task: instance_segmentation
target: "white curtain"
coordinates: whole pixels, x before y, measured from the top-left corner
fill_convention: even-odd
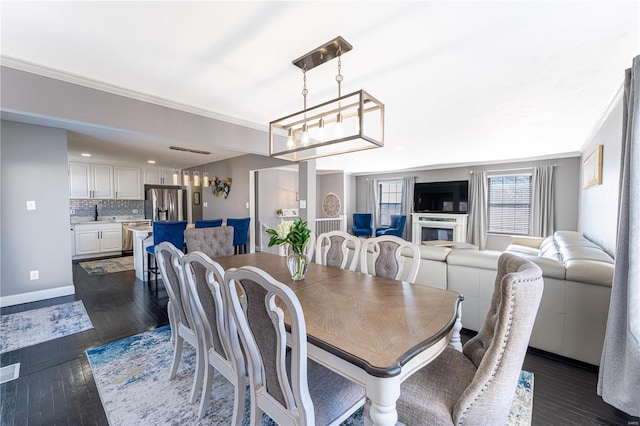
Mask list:
[[[372,214],[372,223],[374,231],[374,237],[375,235],[375,230],[377,226],[379,209],[378,194],[378,179],[367,179],[368,188],[367,189],[367,212]]]
[[[598,393],[604,401],[633,416],[640,416],[640,394],[638,388],[640,381],[640,143],[640,56],[635,56],[631,70],[626,70],[625,76],[623,122],[623,136],[618,223],[615,266],[604,346],[599,374]]]
[[[533,168],[532,181],[532,224],[531,235],[538,237],[546,237],[553,234],[554,230],[554,165],[547,165],[545,166],[537,166]]]
[[[412,218],[411,214],[413,211],[414,194],[414,190],[416,178],[414,175],[409,177],[403,177],[402,182],[403,186],[402,197],[402,212],[406,217],[406,224],[402,236],[405,240],[412,241]]]
[[[470,179],[469,190],[469,210],[467,240],[468,242],[478,246],[480,250],[485,250],[487,237],[487,220],[488,190],[487,171],[479,171],[472,174]]]

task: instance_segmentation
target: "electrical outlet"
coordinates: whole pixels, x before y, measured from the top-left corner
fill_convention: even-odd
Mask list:
[[[203,202],[203,207],[206,208],[207,206],[207,202]]]
[[[28,201],[26,202],[27,208],[27,210],[36,210],[36,206],[35,201]]]
[[[30,280],[35,280],[39,279],[39,271],[37,270],[32,270],[34,271],[30,271]]]
[[[132,210],[133,214],[137,214],[138,213],[138,209],[134,209]]]
[[[71,215],[74,215],[75,214],[75,210],[73,209],[71,209],[70,212]]]

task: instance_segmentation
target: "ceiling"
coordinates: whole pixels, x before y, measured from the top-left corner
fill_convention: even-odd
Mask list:
[[[319,159],[317,169],[340,169],[357,173],[573,155],[580,152],[622,85],[624,73],[640,50],[640,3],[560,1],[530,2],[429,2],[297,2],[1,2],[1,52],[4,62],[25,62],[128,91],[206,112],[211,115],[267,131],[269,122],[302,109],[302,73],[291,61],[341,34],[354,48],[342,57],[343,94],[363,88],[385,104],[385,148]],[[142,162],[152,159],[167,167],[187,167],[242,154],[242,145],[236,151],[220,150],[210,140],[188,147],[215,152],[211,157],[182,155],[177,166],[175,153],[166,148],[177,141],[158,140],[155,136],[77,125],[69,137],[70,157],[86,150]],[[313,105],[337,97],[336,60],[307,72],[308,104]]]

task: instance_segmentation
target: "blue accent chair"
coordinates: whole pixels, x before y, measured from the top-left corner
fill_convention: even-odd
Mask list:
[[[233,243],[235,254],[246,253],[246,247],[248,235],[249,226],[250,222],[250,218],[228,218],[225,225],[233,227],[234,231],[233,239]]]
[[[353,213],[353,235],[358,236],[371,237],[373,234],[372,214],[366,213]]]
[[[390,225],[386,226],[376,227],[376,236],[387,235],[391,235],[396,236],[401,238],[406,224],[406,215],[390,215]]]
[[[222,226],[223,220],[224,219],[215,219],[213,220],[196,220],[195,224],[195,228],[218,227]]]
[[[160,273],[155,255],[155,248],[159,243],[167,241],[174,245],[179,250],[184,251],[184,232],[187,225],[187,221],[177,221],[173,222],[165,221],[157,221],[152,223],[153,229],[153,245],[146,247],[147,257],[147,281],[149,285],[151,281],[151,273],[154,273],[156,291],[157,289],[157,282],[159,273]],[[154,256],[154,267],[151,266],[151,256]]]

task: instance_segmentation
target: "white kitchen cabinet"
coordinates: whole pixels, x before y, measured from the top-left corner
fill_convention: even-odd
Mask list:
[[[109,199],[114,198],[114,191],[113,166],[109,165],[99,165],[95,164],[70,162],[68,171],[69,177],[70,198],[87,199]]]
[[[121,252],[122,248],[122,225],[119,223],[105,223],[75,224],[75,256],[96,255],[113,252]]]
[[[145,169],[145,179],[144,183],[146,184],[173,185],[179,185],[179,176],[178,174],[177,179],[174,183],[173,176],[173,170],[169,169]]]
[[[140,169],[138,168],[114,166],[115,178],[115,199],[134,199],[139,200],[143,199],[142,192],[142,187],[140,181]]]

